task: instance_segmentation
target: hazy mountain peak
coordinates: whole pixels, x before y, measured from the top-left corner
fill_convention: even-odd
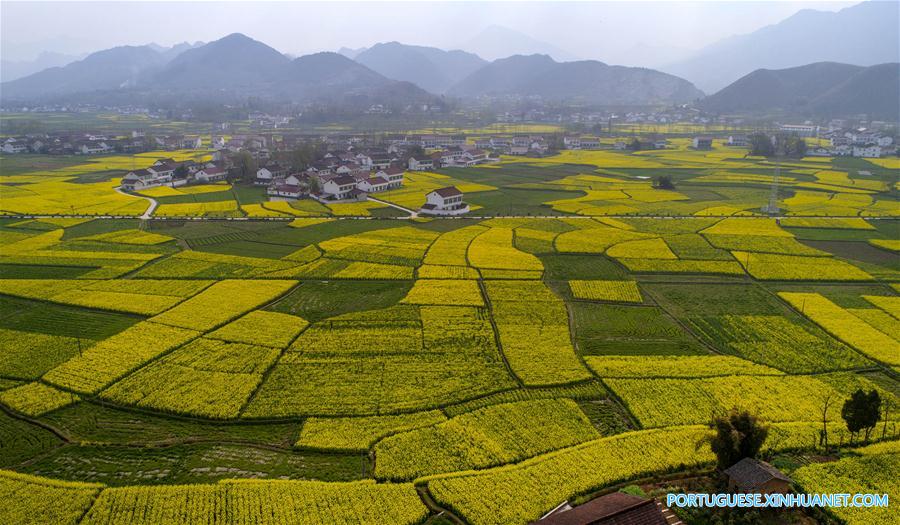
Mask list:
[[[3,83],[3,97],[35,97],[120,88],[135,85],[144,73],[159,68],[165,61],[162,55],[148,46],[120,46],[93,53],[82,59],[61,67],[53,67],[19,79]]]
[[[546,42],[539,40],[520,32],[504,26],[490,25],[463,45],[459,46],[461,49],[475,53],[488,60],[494,60],[518,54],[526,55],[535,54],[546,54],[560,61],[569,61],[577,58],[571,53]]]
[[[355,61],[391,79],[411,82],[428,91],[436,93],[443,93],[453,84],[461,80],[487,63],[475,54],[459,50],[447,51],[433,47],[408,45],[393,41],[377,44],[357,55]]]
[[[714,92],[747,74],[761,68],[783,69],[817,62],[828,61],[865,66],[900,61],[900,3],[893,1],[868,1],[834,12],[803,9],[779,23],[767,26],[748,34],[729,37],[704,48],[685,60],[660,68],[668,72],[687,78],[708,92]]]

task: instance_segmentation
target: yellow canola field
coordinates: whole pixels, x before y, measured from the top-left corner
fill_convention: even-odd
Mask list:
[[[570,280],[569,286],[573,295],[576,299],[595,300],[623,302],[633,302],[638,303],[642,302],[642,297],[635,281],[584,280]]]

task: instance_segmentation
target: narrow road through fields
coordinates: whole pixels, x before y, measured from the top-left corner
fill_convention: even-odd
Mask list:
[[[398,205],[390,202],[385,201],[368,196],[367,199],[371,201],[386,205],[400,210],[405,212],[409,214],[409,218],[414,218],[418,217],[418,212]]]
[[[130,194],[121,190],[121,187],[114,187],[115,191],[123,195],[134,197],[142,198],[148,200],[150,204],[146,211],[138,218],[142,219],[150,219],[158,204],[156,200],[146,196]]]

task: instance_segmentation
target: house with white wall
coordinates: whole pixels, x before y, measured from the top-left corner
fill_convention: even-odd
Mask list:
[[[228,171],[223,168],[217,167],[207,167],[197,171],[194,175],[195,180],[206,183],[218,182],[226,179]]]
[[[389,181],[384,178],[379,176],[375,176],[361,181],[357,184],[357,188],[367,193],[375,193],[388,190],[389,188]]]
[[[425,171],[434,169],[434,162],[432,158],[427,156],[425,156],[418,158],[414,157],[410,157],[408,165],[410,171]]]
[[[390,168],[379,170],[375,173],[375,176],[384,178],[389,184],[389,189],[398,188],[403,185],[405,169],[397,167],[390,167]]]
[[[14,139],[10,138],[3,145],[1,149],[3,153],[16,154],[22,153],[26,153],[28,149],[24,142],[19,142]]]
[[[881,146],[874,144],[856,144],[852,146],[852,157],[871,158],[880,158],[882,154]]]
[[[463,201],[463,194],[457,187],[451,186],[434,190],[430,192],[426,195],[426,203],[420,208],[419,213],[426,215],[449,216],[453,216],[465,214],[469,211],[469,205]]]
[[[349,175],[342,175],[337,177],[329,179],[322,184],[321,195],[325,200],[336,201],[358,199],[360,190],[357,187],[357,179]]]
[[[170,185],[172,181],[172,172],[165,172],[161,174],[147,169],[141,169],[129,172],[123,177],[120,184],[123,190],[128,191],[136,191],[164,185]]]

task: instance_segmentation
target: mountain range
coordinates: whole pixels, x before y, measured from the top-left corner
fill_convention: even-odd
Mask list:
[[[850,115],[864,113],[874,117],[895,120],[900,116],[900,63],[889,63],[866,67],[830,62],[821,62],[798,67],[778,70],[760,69],[745,76],[715,94],[700,101],[699,106],[706,110],[719,113],[783,113],[795,115],[824,116]]]
[[[2,96],[8,100],[62,99],[68,96],[93,94],[98,98],[113,96],[162,96],[233,100],[248,96],[297,102],[354,100],[358,103],[405,104],[435,103],[439,99],[431,93],[445,93],[460,98],[503,96],[539,96],[547,100],[616,105],[672,104],[691,101],[703,95],[686,80],[648,69],[611,66],[595,61],[558,62],[546,55],[515,56],[490,63],[471,53],[408,45],[393,42],[376,45],[359,53],[354,61],[341,54],[326,52],[291,58],[262,43],[241,34],[233,34],[207,44],[162,49],[157,46],[123,46],[94,53],[81,60],[2,84]]]
[[[355,55],[355,61],[391,79],[409,81],[432,93],[444,93],[454,84],[487,64],[485,60],[474,54],[458,50],[445,51],[434,47],[404,45],[397,42],[377,44]]]
[[[130,94],[135,97],[168,95],[230,100],[251,96],[298,102],[328,101],[345,102],[351,99],[359,104],[378,103],[404,104],[436,101],[436,97],[411,83],[389,79],[337,53],[319,53],[291,59],[265,44],[236,33],[210,43],[182,50],[176,54],[158,50],[151,46],[124,46],[94,53],[82,60],[2,84],[2,96],[9,100],[60,99],[69,96],[93,93],[99,96]]]
[[[706,47],[684,60],[659,68],[664,71],[688,79],[707,93],[715,92],[756,69],[780,69],[827,61],[866,66],[900,61],[900,2],[893,0],[885,1],[871,0],[834,12],[804,9],[782,21],[745,35],[733,36]]]
[[[866,113],[896,120],[899,79],[897,75],[900,3],[871,0],[836,12],[803,10],[775,25],[721,41],[676,64],[658,70],[610,65],[594,60],[560,60],[565,52],[518,53],[489,61],[473,52],[387,42],[360,49],[342,48],[339,53],[323,52],[294,58],[237,32],[207,44],[122,46],[100,51],[75,61],[2,83],[0,91],[4,102],[39,101],[79,101],[119,103],[185,99],[222,102],[254,98],[276,102],[325,102],[398,106],[441,104],[442,96],[457,99],[523,98],[538,97],[549,102],[588,105],[644,105],[696,103],[699,108],[718,113],[764,112],[815,115]],[[486,43],[509,37],[504,49],[551,49],[550,45],[505,28],[492,26],[476,37],[478,50],[492,50]],[[635,54],[645,59],[681,56],[686,50],[666,52],[648,47]],[[72,57],[46,56],[46,61],[68,62]],[[716,93],[704,99],[699,87]]]
[[[569,101],[578,103],[616,105],[636,105],[686,103],[701,98],[704,94],[686,80],[650,69],[608,65],[598,61],[588,60],[568,62],[558,62],[546,55],[515,56],[497,60],[478,70],[451,88],[447,93],[461,97],[508,96],[526,97],[538,96],[551,101]]]

